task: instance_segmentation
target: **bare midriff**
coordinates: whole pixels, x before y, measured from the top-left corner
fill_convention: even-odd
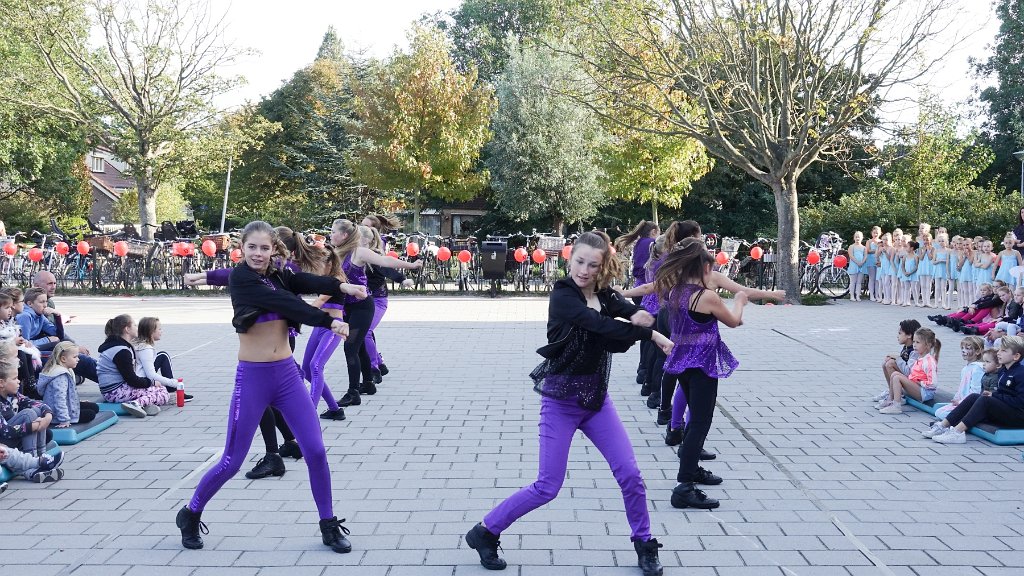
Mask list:
[[[239,334],[239,350],[238,357],[239,361],[256,362],[273,362],[292,357],[292,352],[288,340],[288,328],[286,320],[272,320],[267,322],[257,323],[250,327],[247,332]]]

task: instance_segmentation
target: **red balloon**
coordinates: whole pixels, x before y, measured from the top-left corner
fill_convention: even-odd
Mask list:
[[[60,255],[64,256],[68,254],[70,249],[68,244],[62,241],[55,244],[54,250]]]
[[[416,257],[419,253],[419,247],[417,243],[409,242],[406,247],[406,252],[407,256],[412,257]]]
[[[195,253],[195,245],[189,242],[190,243],[184,243],[185,253],[186,256],[193,256]]]
[[[514,252],[514,259],[519,263],[524,263],[528,258],[528,253],[525,248],[519,247]]]
[[[28,252],[28,257],[30,261],[34,262],[38,262],[42,260],[43,256],[43,251],[37,247],[32,247]]]
[[[760,260],[763,255],[763,249],[757,246],[750,249],[750,256],[755,260]]]
[[[437,254],[437,259],[441,261],[446,262],[450,260],[452,256],[451,250],[447,247],[440,247]]]
[[[242,258],[242,254],[240,249],[236,248],[231,250],[230,254],[230,258],[233,262],[237,264]]]
[[[90,251],[91,247],[89,243],[83,240],[78,242],[76,246],[76,251],[81,255],[88,255]]]
[[[13,243],[9,243],[3,246],[3,250],[6,255],[10,256],[14,256],[18,250],[17,246]]]
[[[119,257],[123,257],[127,255],[128,251],[128,246],[127,242],[123,241],[119,241],[114,243],[113,250],[114,254]]]
[[[723,252],[717,252],[715,259],[716,263],[723,266],[727,264],[729,260],[728,256]]]
[[[471,253],[467,250],[461,250],[458,254],[458,260],[463,263],[469,263],[472,258]]]
[[[398,254],[398,253],[393,250],[390,250],[387,252],[387,256],[397,259],[399,255]]]
[[[561,250],[561,257],[567,261],[571,256],[572,250],[572,245],[565,245]]]
[[[807,258],[807,262],[811,265],[817,265],[820,261],[820,254],[815,250],[811,250],[808,254]]]
[[[839,255],[834,258],[833,265],[838,268],[844,268],[848,265],[848,260],[846,256],[842,255]]]
[[[540,264],[545,262],[547,256],[544,250],[537,248],[532,253],[532,259],[535,263]]]
[[[216,244],[211,240],[205,240],[201,246],[202,251],[205,255],[209,257],[215,257],[217,250]]]

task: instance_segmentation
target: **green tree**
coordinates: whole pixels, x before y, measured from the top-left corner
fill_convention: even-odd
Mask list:
[[[487,172],[477,169],[481,147],[490,139],[488,120],[494,107],[493,91],[478,84],[476,70],[472,67],[466,72],[459,71],[450,55],[450,42],[435,28],[415,26],[410,34],[410,53],[397,51],[384,63],[375,66],[366,79],[356,85],[354,105],[356,120],[350,123],[350,133],[357,137],[351,149],[350,164],[356,181],[379,190],[409,190],[412,198],[413,226],[418,230],[421,196],[425,195],[447,200],[468,200],[487,185]]]
[[[491,173],[491,183],[497,208],[516,220],[544,217],[551,218],[555,232],[560,234],[564,223],[574,223],[592,218],[606,199],[602,185],[605,174],[601,167],[599,150],[609,139],[596,113],[563,94],[585,80],[574,62],[547,49],[511,41],[511,59],[497,82],[496,92],[499,104],[492,120],[494,137],[487,147],[489,153],[486,164]]]

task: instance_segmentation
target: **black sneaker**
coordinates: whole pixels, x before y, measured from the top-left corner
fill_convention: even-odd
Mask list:
[[[0,482],[0,494],[4,493],[6,491],[8,487],[8,483],[6,482]]]
[[[718,456],[714,453],[712,453],[703,448],[701,448],[699,455],[699,460],[704,461],[715,460]],[[681,445],[677,451],[677,455],[680,459],[682,458],[681,449]],[[685,438],[685,432],[684,435]]]
[[[259,460],[253,469],[245,474],[245,477],[252,480],[265,478],[269,476],[274,476],[279,477],[285,475],[286,469],[283,460],[279,454],[267,453],[264,457]]]
[[[660,403],[660,391],[654,391],[647,397],[646,404],[649,409],[655,409],[659,407]]]
[[[334,552],[341,553],[350,553],[352,548],[351,544],[346,537],[351,531],[342,525],[345,519],[338,520],[335,516],[329,519],[320,520],[319,525],[322,536],[323,544],[331,547]]]
[[[378,365],[378,369],[382,376],[387,376],[389,372],[389,370],[386,365],[382,362]]]
[[[338,402],[339,406],[343,407],[352,406],[356,406],[361,405],[361,400],[359,392],[350,389]]]
[[[184,395],[184,400],[186,403],[192,401],[194,397],[193,395],[186,393]]]
[[[662,576],[663,572],[663,568],[658,557],[658,549],[663,547],[656,539],[652,538],[646,542],[634,541],[634,545],[638,558],[638,565],[642,571],[643,576]]]
[[[331,410],[329,409],[320,414],[320,419],[340,421],[347,419],[343,408],[340,407],[336,410]],[[298,456],[301,457],[301,454]]]
[[[657,417],[657,425],[662,426],[669,424],[671,417],[671,409],[667,410],[659,410]]]
[[[701,467],[698,467],[696,472],[693,477],[693,482],[697,484],[708,485],[718,485],[724,482],[722,478]]]
[[[667,427],[665,438],[665,444],[669,446],[676,446],[680,445],[683,439],[683,431],[682,427],[673,429],[670,423]]]
[[[640,391],[640,395],[646,397],[650,396],[653,391],[652,384],[648,382],[642,382],[641,390]]]
[[[480,562],[483,567],[489,570],[504,570],[507,565],[505,561],[497,555],[500,548],[499,536],[495,535],[488,530],[479,522],[466,535],[465,539],[468,546],[477,551],[480,557]]]
[[[182,545],[188,549],[202,549],[204,544],[200,534],[208,534],[208,528],[201,520],[201,513],[192,512],[187,505],[178,511],[176,518],[176,526],[180,529],[182,537]]]
[[[289,440],[281,444],[278,454],[283,458],[289,457],[298,460],[302,458],[302,453],[298,443],[294,440]]]
[[[377,384],[382,383],[382,378],[383,376],[379,369],[375,368],[371,368],[371,372],[373,384]]]
[[[945,326],[947,325],[950,319],[948,316],[939,316],[935,321],[937,324]]]
[[[359,394],[372,395],[376,394],[377,390],[375,383],[371,381],[372,382],[363,382],[360,386]]]
[[[25,473],[26,478],[35,483],[49,483],[61,480],[64,476],[64,472],[60,467],[64,458],[63,452],[58,452],[56,456],[44,453],[39,459],[39,464],[37,468],[31,471]]]
[[[636,384],[644,384],[647,379],[647,374],[646,370],[638,370],[636,378]]]
[[[675,508],[683,508],[714,509],[720,506],[719,501],[708,497],[704,492],[696,488],[693,482],[685,482],[676,486],[673,490],[671,498],[671,505]]]

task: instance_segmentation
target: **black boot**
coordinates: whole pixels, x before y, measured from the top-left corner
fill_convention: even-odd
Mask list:
[[[671,409],[665,410],[661,410],[659,409],[657,417],[657,425],[661,426],[665,426],[670,422],[671,416]]]
[[[499,536],[495,535],[488,530],[479,522],[467,533],[465,539],[468,546],[479,553],[481,566],[489,570],[504,570],[507,565],[505,561],[498,556],[498,550],[500,546]]]
[[[318,521],[322,537],[323,544],[331,547],[334,552],[341,553],[350,553],[352,548],[351,544],[346,537],[351,532],[341,524],[345,519],[339,520],[335,517]]]
[[[638,558],[638,565],[642,571],[643,576],[662,576],[663,572],[663,568],[658,557],[658,549],[663,547],[656,539],[652,538],[646,542],[634,541],[634,545]]]
[[[192,512],[186,505],[177,514],[175,522],[181,533],[183,546],[188,549],[203,549],[203,541],[200,534],[208,534],[208,530],[205,524],[201,520],[201,513]]]
[[[693,482],[683,482],[676,486],[673,490],[671,498],[671,505],[675,508],[683,508],[714,509],[719,507],[719,501],[708,497],[704,492],[696,488]]]
[[[652,384],[648,382],[642,382],[640,393],[641,396],[649,397],[653,390]]]
[[[389,370],[386,365],[382,362],[378,365],[378,369],[382,376],[387,376],[389,372]]]
[[[383,376],[381,372],[378,368],[371,368],[372,380],[375,384],[382,383],[382,378]]]
[[[683,431],[682,427],[673,429],[670,423],[668,423],[665,439],[665,444],[669,446],[675,446],[680,445],[683,439]]]
[[[360,386],[360,394],[371,395],[376,394],[377,390],[375,383],[372,380],[368,382],[363,382]]]
[[[701,448],[699,455],[699,460],[704,461],[715,460],[718,456],[714,453],[712,453],[703,448]],[[682,459],[681,448],[676,452],[680,459]],[[684,440],[685,438],[685,431],[684,433]]]
[[[265,478],[269,476],[274,476],[279,477],[285,475],[286,469],[283,460],[279,454],[267,453],[264,457],[259,460],[254,468],[245,474],[245,477],[252,480]]]
[[[638,384],[644,384],[647,379],[647,371],[642,369],[637,371],[636,382]]]
[[[718,485],[722,483],[723,479],[703,468],[698,466],[697,471],[693,477],[693,482],[697,484],[710,485]],[[677,478],[677,481],[684,481]]]
[[[302,458],[301,450],[298,444],[295,440],[289,440],[280,445],[279,454],[282,458],[289,457],[298,460]]]
[[[359,391],[354,389],[349,389],[346,393],[338,402],[339,406],[343,407],[352,406],[356,406],[361,405],[361,401]]]
[[[347,419],[343,408],[340,407],[336,410],[331,410],[329,409],[320,414],[320,419],[341,421]]]
[[[935,320],[936,323],[940,325],[947,326],[950,319],[948,316],[941,316]]]

